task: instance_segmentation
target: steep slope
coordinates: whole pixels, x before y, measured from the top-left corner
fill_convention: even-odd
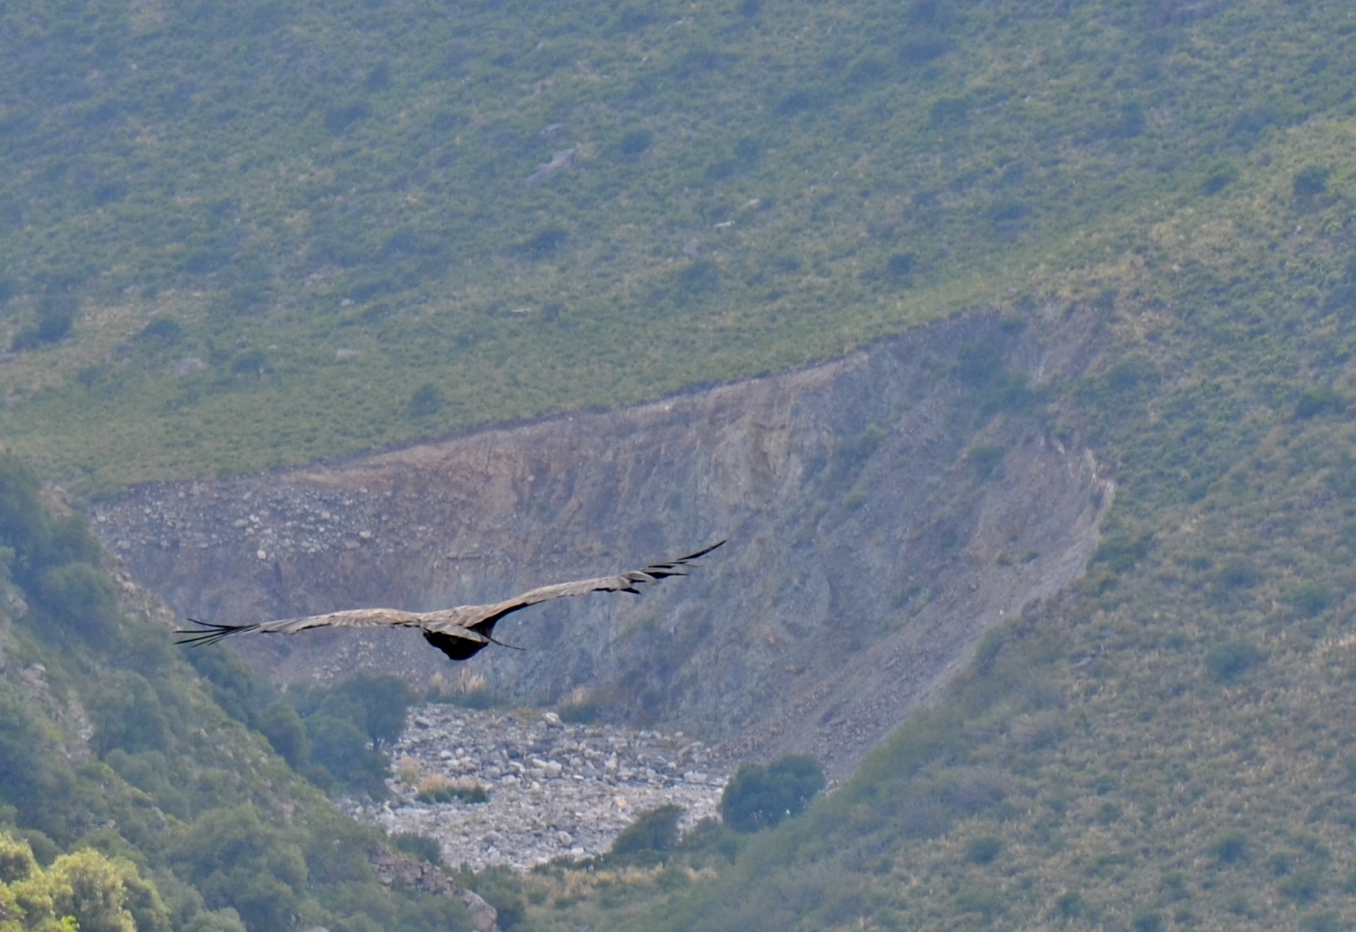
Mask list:
[[[0,806],[0,833],[24,839],[43,864],[88,847],[118,859],[119,881],[101,882],[97,859],[58,861],[77,875],[75,912],[90,919],[82,928],[128,928],[117,915],[98,918],[95,906],[125,897],[139,932],[259,932],[302,924],[342,930],[472,928],[471,919],[457,899],[387,889],[368,861],[386,850],[382,835],[345,817],[320,792],[296,775],[259,734],[226,714],[213,698],[223,682],[237,691],[249,672],[228,663],[215,666],[218,683],[202,678],[170,647],[167,610],[125,576],[114,578],[100,568],[101,556],[83,521],[51,493],[42,499],[36,476],[8,453],[0,453]],[[42,917],[43,888],[19,894],[33,924]],[[13,851],[6,853],[5,883],[21,879]],[[63,912],[70,908],[55,879],[46,887]]]
[[[1356,738],[1353,692],[1353,462],[1353,283],[1351,122],[1320,121],[1294,132],[1271,160],[1240,177],[1241,197],[1164,211],[1125,255],[1080,269],[1071,279],[1105,289],[1109,342],[1083,378],[1049,401],[1068,419],[1086,425],[1089,445],[1112,467],[1118,494],[1087,576],[1076,586],[994,630],[939,703],[895,733],[834,796],[740,854],[730,874],[631,925],[649,930],[917,928],[1343,929],[1356,922],[1356,856],[1350,749]]]
[[[495,633],[528,652],[484,651],[460,670],[520,699],[555,703],[581,686],[607,715],[678,725],[712,739],[741,735],[740,747],[755,755],[814,750],[839,777],[955,670],[984,628],[1075,579],[1097,543],[1097,524],[1112,501],[1111,487],[1075,436],[1053,436],[1039,394],[1077,374],[1093,352],[1092,312],[1053,305],[1031,325],[982,314],[938,324],[823,366],[627,409],[486,432],[328,467],[226,482],[153,485],[96,507],[95,528],[137,576],[187,616],[229,619],[283,617],[358,605],[399,605],[418,609],[493,600],[547,580],[607,572],[730,537],[690,579],[667,582],[638,601],[603,597],[544,606],[515,616]],[[296,638],[243,640],[239,645],[280,679],[328,677],[369,666],[427,680],[450,665],[417,636],[383,632],[313,632]]]

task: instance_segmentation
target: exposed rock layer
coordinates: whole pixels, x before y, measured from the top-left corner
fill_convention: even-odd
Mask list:
[[[490,649],[458,668],[519,699],[548,704],[583,686],[611,719],[681,728],[758,758],[805,750],[821,757],[831,777],[845,776],[868,749],[950,677],[988,626],[1063,587],[1083,571],[1113,488],[1087,452],[1007,375],[1018,372],[1035,384],[1079,374],[1096,344],[1088,315],[1053,310],[1020,331],[983,314],[942,322],[823,365],[617,411],[581,414],[474,434],[328,466],[219,482],[166,483],[137,489],[95,510],[96,529],[138,577],[184,615],[225,620],[286,617],[367,604],[426,609],[493,600],[547,582],[626,569],[730,537],[691,578],[666,581],[642,597],[597,595],[535,607],[512,617],[495,634],[526,652]],[[418,682],[453,671],[444,657],[407,632],[326,632],[240,639],[247,655],[279,679],[339,676],[363,667],[395,671]]]

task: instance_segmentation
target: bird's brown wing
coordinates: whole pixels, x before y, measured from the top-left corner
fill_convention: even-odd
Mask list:
[[[693,561],[723,545],[722,540],[699,551],[668,562],[653,563],[640,570],[609,576],[554,584],[534,589],[499,603],[476,606],[462,606],[451,609],[426,613],[414,613],[382,608],[345,610],[319,615],[257,623],[215,623],[188,619],[197,629],[175,629],[180,644],[208,644],[234,634],[253,632],[291,634],[314,627],[418,627],[424,631],[456,637],[482,645],[493,642],[492,631],[495,623],[508,614],[545,601],[603,591],[641,592],[636,586],[652,584],[666,577],[686,575]]]
[[[463,606],[442,612],[429,613],[422,627],[441,633],[449,633],[456,628],[468,629],[489,638],[495,623],[507,615],[532,605],[556,599],[585,595],[595,592],[615,591],[639,594],[637,586],[652,584],[667,577],[686,575],[694,561],[721,546],[726,541],[722,540],[699,551],[671,561],[650,564],[640,570],[609,576],[564,582],[533,589],[507,600],[492,605]]]
[[[257,623],[211,623],[189,618],[190,623],[200,626],[195,629],[176,629],[175,634],[179,636],[177,643],[198,644],[211,643],[233,634],[253,632],[292,634],[305,629],[324,626],[343,627],[419,627],[424,619],[422,615],[390,609],[376,608],[339,611],[325,614]]]

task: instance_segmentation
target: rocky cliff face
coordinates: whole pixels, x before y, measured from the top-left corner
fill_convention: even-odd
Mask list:
[[[312,632],[295,637],[241,638],[246,655],[278,679],[342,676],[361,667],[395,671],[423,686],[435,673],[483,675],[493,690],[542,705],[585,694],[611,719],[679,728],[757,758],[810,750],[838,777],[957,669],[986,627],[1070,583],[1084,568],[1114,489],[1073,435],[1052,436],[1044,404],[1024,387],[1078,374],[1096,348],[1093,326],[1083,314],[1052,310],[1044,320],[1018,329],[985,314],[950,320],[813,368],[622,409],[490,430],[338,464],[219,482],[166,483],[137,489],[95,509],[95,528],[138,578],[185,616],[230,620],[292,616],[361,605],[426,609],[495,600],[537,584],[631,568],[729,538],[692,576],[655,586],[642,598],[602,595],[547,604],[511,616],[495,634],[525,652],[489,649],[457,669],[416,635],[399,632]]]

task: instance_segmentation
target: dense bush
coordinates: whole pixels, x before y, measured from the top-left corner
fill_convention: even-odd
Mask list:
[[[429,836],[413,832],[402,832],[391,835],[391,842],[394,847],[436,866],[442,863],[441,848],[437,840]]]
[[[1228,683],[1237,680],[1255,666],[1265,660],[1265,653],[1255,646],[1246,642],[1235,640],[1214,646],[1206,655],[1206,669],[1213,678],[1220,682]]]
[[[677,848],[679,841],[678,824],[685,810],[675,805],[666,805],[643,813],[615,839],[609,853],[613,857],[632,857],[646,853],[659,853],[670,852]]]
[[[0,548],[31,607],[17,623],[0,607],[0,826],[16,825],[10,835],[28,840],[44,865],[56,908],[77,916],[82,929],[155,932],[242,932],[291,927],[296,921],[338,929],[414,932],[429,928],[469,930],[469,916],[456,900],[390,891],[377,882],[367,857],[382,842],[375,831],[348,820],[265,750],[264,738],[240,726],[257,720],[281,750],[306,764],[304,727],[292,706],[272,701],[277,695],[228,648],[188,652],[203,673],[200,679],[171,648],[162,622],[122,609],[119,590],[97,566],[98,552],[78,515],[56,516],[43,502],[33,473],[6,454],[0,456]],[[352,757],[375,764],[360,779],[384,772],[385,760],[371,745],[389,743],[403,719],[409,691],[377,677],[333,690],[315,690],[314,705],[344,716]],[[146,883],[120,857],[132,858],[154,872],[165,899]],[[96,645],[88,634],[92,617],[109,623]],[[238,721],[231,721],[214,706],[211,696],[218,695]],[[15,871],[0,844],[0,871]],[[51,638],[55,625],[78,636]],[[86,745],[103,759],[88,760],[83,749]]]
[[[52,568],[42,575],[39,590],[41,602],[53,615],[56,624],[95,644],[106,645],[116,630],[120,615],[118,605],[118,592],[115,584],[106,574],[87,563],[76,561]]]
[[[67,932],[77,927],[84,932],[171,932],[170,914],[154,885],[141,877],[132,862],[108,858],[93,849],[85,848],[56,858],[46,869],[35,860],[27,843],[0,831],[0,925],[7,930],[32,929],[42,932]]]
[[[777,826],[785,817],[799,815],[813,796],[823,789],[825,781],[822,769],[814,758],[808,755],[788,755],[765,767],[753,764],[742,765],[723,792],[720,804],[721,815],[726,824],[737,831],[752,832]]]
[[[117,747],[130,754],[148,750],[165,751],[172,741],[170,724],[156,692],[145,678],[132,671],[114,671],[90,690],[88,706],[90,715],[95,725],[94,745],[101,755]]]
[[[299,911],[307,880],[307,865],[300,847],[286,840],[280,831],[260,816],[255,807],[246,805],[215,810],[200,818],[179,842],[173,856],[177,867],[201,891],[208,906],[214,909],[229,907],[235,909],[250,930],[287,928]]]
[[[256,727],[265,736],[276,751],[298,772],[303,772],[309,763],[310,749],[305,726],[293,706],[280,698],[264,708],[255,720]]]

